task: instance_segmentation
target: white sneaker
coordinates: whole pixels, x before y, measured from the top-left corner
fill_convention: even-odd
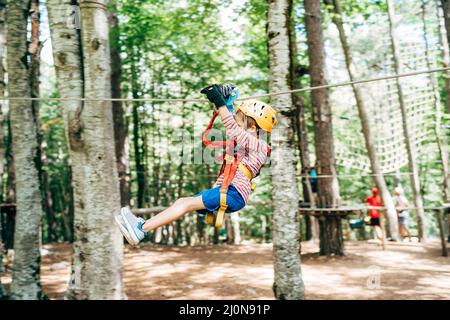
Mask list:
[[[124,222],[127,232],[128,230],[129,239],[126,237],[129,243],[133,245],[137,245],[145,238],[147,234],[142,228],[142,226],[145,222],[144,218],[137,217],[132,213],[128,207],[121,208],[121,216]]]
[[[127,228],[124,220],[120,214],[116,216],[115,217],[115,222],[117,226],[118,226],[121,233],[124,236],[128,243],[129,243],[132,245],[134,245],[134,241],[133,241]]]

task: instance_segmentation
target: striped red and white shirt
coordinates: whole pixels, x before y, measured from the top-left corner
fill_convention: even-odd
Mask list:
[[[239,126],[233,116],[230,114],[223,118],[223,123],[226,129],[226,133],[229,140],[236,141],[236,146],[241,150],[246,150],[243,155],[241,162],[246,165],[251,172],[253,177],[258,173],[265,162],[267,158],[268,146],[266,142],[259,139],[255,136],[249,133]],[[231,183],[233,184],[245,201],[247,203],[251,188],[251,183],[247,176],[242,171],[238,169]],[[218,178],[215,185],[221,185],[225,175],[222,173]]]

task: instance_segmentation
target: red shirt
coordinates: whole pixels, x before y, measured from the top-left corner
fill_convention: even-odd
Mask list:
[[[376,196],[368,196],[365,201],[368,205],[373,206],[381,207],[382,205],[381,197],[378,195]],[[369,212],[371,218],[379,218],[379,211],[375,209],[370,209]]]

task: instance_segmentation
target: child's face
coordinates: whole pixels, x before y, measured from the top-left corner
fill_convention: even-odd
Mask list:
[[[238,125],[242,128],[248,132],[252,133],[256,133],[256,128],[254,125],[249,128],[248,129],[246,122],[245,124],[244,114],[240,111],[238,111],[235,116],[235,119]]]

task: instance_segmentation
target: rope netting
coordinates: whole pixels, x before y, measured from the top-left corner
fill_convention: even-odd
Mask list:
[[[384,81],[361,84],[365,105],[371,116],[371,128],[375,135],[375,146],[382,173],[394,172],[407,165],[408,161],[402,124],[402,117],[398,93],[395,79],[388,79]],[[431,151],[436,150],[434,129],[436,112],[435,107],[435,92],[431,81],[437,81],[437,76],[434,72],[400,79],[403,90],[411,141],[419,157]],[[361,130],[357,110],[351,87],[345,88],[336,88],[331,96],[334,109],[336,144],[336,156],[338,165],[359,170],[363,172],[371,171],[363,134],[354,135]],[[427,32],[428,48],[423,37],[423,26],[420,20],[412,22],[406,20],[397,30],[400,47],[401,67],[400,73],[408,73],[429,68],[436,68],[440,59],[440,46],[438,37],[433,36],[436,32]],[[363,70],[358,70],[362,75],[370,77],[391,74],[395,73],[394,58],[390,45],[390,40],[389,36],[373,37],[373,33],[388,35],[387,22],[373,25],[367,30],[354,30],[351,38],[354,43],[369,43],[366,55],[362,54],[357,57],[358,61],[357,65]],[[426,17],[434,26],[438,25],[434,4],[428,8]],[[330,70],[332,79],[337,77],[338,69],[343,70],[342,65]]]

